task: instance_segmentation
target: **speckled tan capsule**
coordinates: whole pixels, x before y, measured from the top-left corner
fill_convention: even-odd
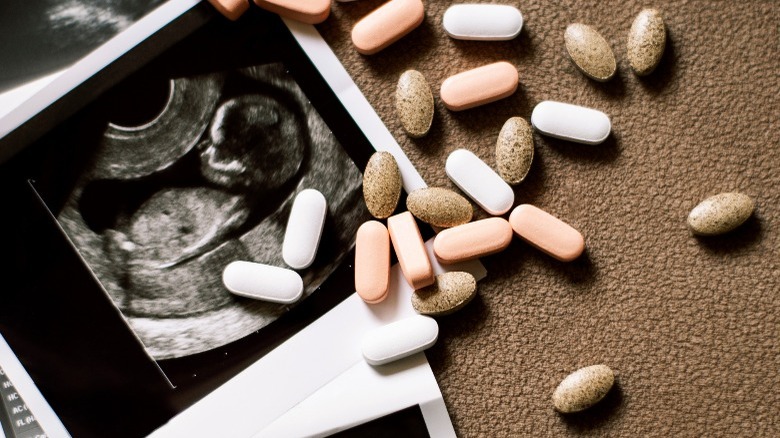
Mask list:
[[[614,76],[616,69],[616,62],[614,54],[608,43],[600,33],[588,25],[577,23],[567,26],[564,37],[566,49],[574,64],[587,76],[595,80],[603,82],[609,80]]]
[[[524,180],[532,164],[534,153],[534,144],[531,126],[523,118],[517,117],[512,117],[505,122],[499,134],[496,144],[496,161],[498,173],[508,184],[518,184]]]
[[[658,65],[665,49],[666,37],[666,32],[663,19],[659,11],[655,9],[643,9],[637,16],[634,21],[629,32],[627,43],[627,58],[629,63],[636,75],[643,76],[650,74]]]
[[[416,312],[424,315],[439,316],[450,314],[462,308],[472,300],[476,294],[477,288],[476,280],[472,274],[465,272],[448,272],[437,276],[434,284],[416,291],[412,295],[411,299],[412,305]]]
[[[363,177],[363,192],[366,205],[370,213],[375,217],[379,219],[383,219],[389,217],[394,211],[398,203],[401,191],[402,183],[401,175],[395,158],[389,152],[375,152],[371,157],[366,167]]]
[[[747,195],[735,192],[729,192],[712,196],[699,203],[690,213],[687,220],[688,225],[694,234],[708,236],[726,233],[736,228],[745,222],[753,213],[755,206],[754,201]]]
[[[417,138],[425,136],[428,132],[432,123],[434,112],[434,101],[431,89],[423,74],[415,70],[408,70],[401,75],[398,82],[396,90],[396,111],[399,118],[404,129],[410,137]]]
[[[473,214],[473,209],[470,203],[462,196],[451,190],[444,188],[431,187],[414,190],[407,198],[406,205],[408,210],[416,217],[425,222],[437,227],[446,228],[468,223],[471,219]]]
[[[554,392],[552,398],[555,409],[563,413],[572,413],[581,411],[594,405],[604,398],[614,384],[614,373],[608,366],[601,364],[580,368],[563,379]]]

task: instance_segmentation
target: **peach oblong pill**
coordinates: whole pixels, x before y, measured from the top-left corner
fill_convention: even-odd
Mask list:
[[[504,218],[494,217],[464,224],[441,231],[434,239],[434,252],[438,260],[443,263],[453,263],[471,260],[496,253],[505,250],[511,242],[512,236],[512,227]]]
[[[406,211],[388,218],[388,229],[393,247],[397,256],[403,275],[412,288],[416,290],[434,283],[435,279],[434,273],[418,227],[414,218],[410,212]]]
[[[554,216],[530,204],[524,204],[515,208],[510,215],[509,221],[515,233],[531,245],[558,260],[566,262],[574,260],[581,255],[585,247],[585,243],[582,234],[572,227]]]
[[[309,24],[318,24],[326,20],[329,16],[331,4],[331,0],[254,0],[255,4],[259,7],[287,18]]]
[[[237,20],[249,7],[249,2],[246,0],[208,0],[211,5],[227,18],[233,21]]]
[[[377,221],[367,221],[358,228],[356,239],[355,262],[355,285],[357,294],[367,303],[372,304],[381,302],[387,297],[389,286],[390,260],[390,240],[387,228],[381,223]]]
[[[440,90],[440,97],[447,108],[453,111],[461,111],[492,102],[512,95],[518,87],[519,75],[514,65],[504,61],[483,66],[457,74],[446,79],[442,84]]]
[[[351,35],[353,43],[357,51],[365,55],[369,55],[379,52],[404,36],[419,26],[424,18],[424,6],[421,0],[390,0],[360,20],[353,28]]]

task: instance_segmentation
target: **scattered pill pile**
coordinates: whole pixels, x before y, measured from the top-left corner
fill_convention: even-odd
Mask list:
[[[512,186],[524,182],[534,159],[533,129],[544,136],[591,145],[601,144],[609,137],[612,128],[610,118],[601,111],[563,102],[543,101],[534,106],[529,123],[519,116],[506,120],[495,143],[495,170],[468,149],[457,149],[448,156],[444,170],[455,185],[492,217],[472,222],[473,210],[469,201],[454,191],[436,186],[410,192],[406,202],[407,211],[395,214],[403,183],[395,158],[388,152],[375,152],[364,169],[363,190],[367,209],[377,219],[363,223],[357,231],[355,257],[355,287],[358,295],[368,304],[380,303],[388,297],[391,245],[394,250],[404,277],[414,290],[410,304],[420,315],[391,323],[366,334],[361,348],[366,362],[378,366],[432,347],[438,336],[438,324],[430,316],[447,315],[464,307],[477,293],[476,279],[467,272],[448,272],[435,277],[415,219],[443,229],[433,240],[434,255],[440,263],[449,264],[495,254],[509,247],[513,235],[558,261],[571,262],[585,251],[585,240],[581,233],[560,219],[534,205],[516,205]],[[467,110],[511,96],[519,86],[519,75],[516,66],[503,60],[452,75],[442,82],[438,96],[449,111]],[[514,6],[490,4],[460,4],[449,7],[440,20],[446,33],[453,39],[484,41],[511,40],[519,35],[525,22],[522,13]],[[425,20],[425,8],[422,0],[389,0],[355,24],[350,37],[357,52],[372,56],[407,35]],[[294,270],[238,260],[226,266],[222,279],[227,289],[238,295],[280,303],[292,303],[301,297],[303,289],[302,279]],[[293,204],[282,250],[285,263],[293,269],[307,269],[315,257],[327,209],[325,198],[315,190],[302,190]],[[573,22],[563,33],[564,46],[573,64],[587,77],[600,82],[609,81],[617,72],[617,60],[607,40],[593,26]],[[756,207],[751,197],[735,192],[718,194],[699,203],[688,215],[688,226],[695,235],[711,236],[730,232],[748,220]],[[407,136],[418,138],[427,135],[434,119],[435,103],[429,82],[421,72],[411,69],[399,76],[395,97],[396,114]],[[629,29],[626,54],[630,68],[638,76],[650,75],[659,64],[666,46],[666,28],[659,10],[646,8],[638,14]],[[554,408],[562,413],[579,412],[601,401],[614,385],[614,373],[607,365],[594,365],[574,371],[559,384],[552,396]],[[331,0],[254,0],[256,5],[288,18],[312,24],[323,22],[329,16]],[[250,6],[246,0],[208,0],[227,17],[236,20]],[[512,210],[507,220],[501,217]]]

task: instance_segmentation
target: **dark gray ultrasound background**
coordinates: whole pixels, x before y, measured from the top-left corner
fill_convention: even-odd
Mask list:
[[[362,199],[362,175],[281,64],[270,64],[237,71],[175,79],[170,82],[169,98],[161,114],[149,123],[134,127],[108,126],[95,153],[57,219],[154,358],[161,359],[180,357],[212,349],[243,337],[269,324],[289,309],[285,306],[235,297],[224,288],[220,276],[225,265],[238,258],[284,267],[281,250],[289,209],[296,193],[308,187],[321,191],[330,204],[323,239],[315,264],[301,272],[308,297],[333,271],[353,246],[354,232],[367,215]]]

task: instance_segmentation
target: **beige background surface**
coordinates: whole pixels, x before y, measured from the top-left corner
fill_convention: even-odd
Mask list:
[[[510,42],[472,42],[451,40],[441,28],[441,17],[451,2],[426,1],[426,19],[422,26],[388,49],[370,57],[360,55],[352,48],[348,34],[353,24],[383,1],[366,0],[353,3],[334,3],[332,16],[318,28],[430,186],[454,187],[445,176],[444,160],[456,148],[468,148],[493,166],[496,136],[505,120],[514,115],[528,119],[536,102],[558,100],[600,109],[612,118],[613,134],[602,146],[587,146],[535,136],[536,157],[527,180],[515,188],[516,203],[533,203],[570,223],[586,236],[587,254],[569,265],[555,261],[515,239],[508,251],[483,260],[490,275],[480,284],[479,297],[461,312],[440,320],[441,339],[428,355],[460,436],[554,436],[577,435],[622,436],[780,436],[780,266],[779,257],[780,143],[778,88],[780,3],[773,1],[659,1],[670,37],[660,68],[645,80],[635,77],[627,66],[625,42],[632,20],[645,4],[633,1],[495,1],[520,7],[526,21],[521,36]],[[446,76],[500,59],[516,64],[521,77],[518,93],[500,102],[459,113],[446,111],[437,94]],[[729,236],[695,239],[686,228],[685,219],[691,208],[708,195],[737,189],[754,197],[758,207],[751,221]],[[558,382],[573,369],[605,362],[617,372],[617,385],[600,406],[583,414],[562,417],[553,410],[549,399]],[[602,85],[584,77],[567,58],[563,43],[564,28],[573,21],[594,25],[612,45],[619,63],[617,77]],[[430,135],[417,141],[406,137],[393,111],[397,76],[410,67],[425,73],[435,93],[436,114]]]

